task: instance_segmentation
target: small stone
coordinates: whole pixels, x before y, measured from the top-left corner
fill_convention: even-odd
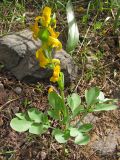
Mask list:
[[[45,153],[47,152],[41,151],[41,158],[42,160],[46,159],[47,154]]]
[[[15,93],[20,94],[21,94],[22,90],[20,87],[17,87],[14,89]]]
[[[0,91],[4,91],[4,86],[0,81]]]
[[[19,107],[14,107],[13,112],[15,115],[18,111],[19,113]]]

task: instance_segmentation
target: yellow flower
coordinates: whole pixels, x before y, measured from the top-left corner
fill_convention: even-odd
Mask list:
[[[42,17],[41,16],[37,16],[35,19],[35,21],[39,21]]]
[[[60,65],[56,65],[54,68],[53,75],[50,79],[50,81],[54,82],[54,83],[58,81],[60,72]]]
[[[58,59],[52,59],[52,63],[57,64],[61,65],[60,64],[60,60]]]
[[[39,61],[40,63],[40,67],[41,67],[45,68],[48,63],[50,62],[48,58],[45,57],[44,53],[42,48],[36,51],[36,57]]]
[[[51,19],[51,8],[47,7],[46,6],[43,10],[42,19],[42,24],[44,27],[48,27],[50,23]]]
[[[48,41],[48,46],[51,46],[53,48],[57,48],[57,50],[58,50],[62,49],[62,45],[60,41],[58,39],[51,36],[49,36]]]
[[[59,32],[55,32],[53,28],[51,27],[49,27],[48,30],[49,31],[51,36],[54,38],[58,38],[59,34]]]
[[[35,22],[33,26],[32,25],[31,29],[33,32],[33,37],[36,41],[37,39],[37,38],[39,30],[38,21],[36,19]]]
[[[48,93],[50,93],[54,91],[53,87],[51,87],[48,89]]]

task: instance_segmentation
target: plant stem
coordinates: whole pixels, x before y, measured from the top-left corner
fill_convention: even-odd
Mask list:
[[[87,116],[88,113],[91,113],[89,111],[91,107],[92,109],[92,106],[89,106],[85,111],[80,119],[76,124],[76,126],[79,125],[80,122],[83,122],[84,117]]]
[[[65,150],[66,144],[61,145],[64,147],[62,147],[63,159],[65,160],[65,154],[66,156]]]
[[[65,103],[64,91],[61,90],[61,95],[64,105],[64,113],[66,117],[67,115],[67,109]]]

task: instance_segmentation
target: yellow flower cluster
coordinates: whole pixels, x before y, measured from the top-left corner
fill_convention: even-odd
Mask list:
[[[53,76],[50,78],[50,81],[55,82],[57,82],[59,78],[60,70],[60,65],[56,65],[54,68]]]
[[[51,16],[51,8],[47,7],[46,6],[43,10],[42,16],[38,16],[35,18],[35,22],[31,29],[32,29],[33,33],[33,37],[36,41],[39,37],[40,41],[41,39],[42,45],[40,49],[36,51],[36,57],[39,62],[40,66],[44,68],[49,66],[51,63],[53,67],[53,75],[50,79],[50,81],[55,83],[56,82],[59,80],[60,70],[60,61],[57,59],[52,59],[52,54],[51,56],[52,51],[54,48],[58,50],[60,50],[62,47],[62,45],[60,41],[58,40],[59,32],[55,32],[56,24],[56,19],[52,17]],[[46,50],[48,54],[46,56]]]

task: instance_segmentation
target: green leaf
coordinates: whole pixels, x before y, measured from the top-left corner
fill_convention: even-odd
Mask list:
[[[39,37],[41,41],[45,42],[48,41],[49,35],[49,31],[46,29],[40,29],[39,34],[38,32],[38,37]]]
[[[58,108],[56,109],[60,110],[64,109],[64,104],[62,98],[55,92],[50,92],[48,95],[49,104],[54,108]]]
[[[71,137],[75,137],[79,134],[79,130],[76,128],[72,127],[71,129],[70,127],[70,135]]]
[[[76,93],[74,93],[70,96],[68,96],[67,101],[68,104],[72,111],[73,113],[74,111],[78,106],[79,108],[80,102],[81,104],[81,99],[79,95]]]
[[[48,111],[48,115],[52,118],[56,120],[59,120],[59,112],[54,111],[56,110],[51,109]]]
[[[26,115],[27,117],[26,113],[17,113],[15,114],[18,118],[22,119],[26,119]]]
[[[88,124],[84,124],[79,127],[79,131],[82,132],[89,132],[93,127],[93,125],[89,123]]]
[[[88,144],[88,143],[90,140],[89,136],[81,133],[79,133],[75,138],[75,144],[81,145],[85,145]]]
[[[44,133],[46,130],[43,126],[42,124],[32,124],[30,128],[29,127],[29,131],[30,133],[39,135]]]
[[[73,10],[73,7],[71,1],[68,1],[66,8],[67,15],[68,27],[68,37],[67,44],[66,48],[68,52],[70,52],[74,50],[77,45],[79,41],[79,32],[78,27],[76,22],[75,17]]]
[[[85,112],[84,106],[80,105],[80,106],[74,109],[72,117],[73,118],[79,114]]]
[[[99,88],[95,87],[91,88],[90,89],[85,91],[85,98],[88,106],[89,106],[95,103],[97,99],[97,97],[98,97],[100,92]]]
[[[15,131],[22,132],[27,131],[31,126],[33,122],[29,121],[25,119],[22,119],[22,120],[18,118],[13,118],[10,123],[11,128],[15,130]]]
[[[38,123],[42,122],[42,118],[43,114],[42,112],[38,111],[38,109],[34,108],[32,108],[28,110],[28,114],[30,119],[37,123]]]
[[[102,103],[104,104],[99,103],[101,104],[97,104],[93,110],[94,111],[105,111],[114,110],[118,108],[118,106],[112,104],[108,104]]]
[[[105,98],[104,93],[100,91],[99,96],[97,98],[99,102],[99,103],[110,102],[116,102],[116,99],[111,99]]]
[[[53,131],[53,135],[54,135],[56,140],[58,141],[56,142],[62,143],[66,143],[67,142],[67,138],[66,140],[64,132],[60,131],[62,130],[56,129]]]
[[[42,117],[42,123],[45,124],[49,124],[48,116],[45,114],[43,114]]]
[[[101,91],[100,90],[99,96],[97,98],[100,102],[104,102],[105,97],[103,92]]]

